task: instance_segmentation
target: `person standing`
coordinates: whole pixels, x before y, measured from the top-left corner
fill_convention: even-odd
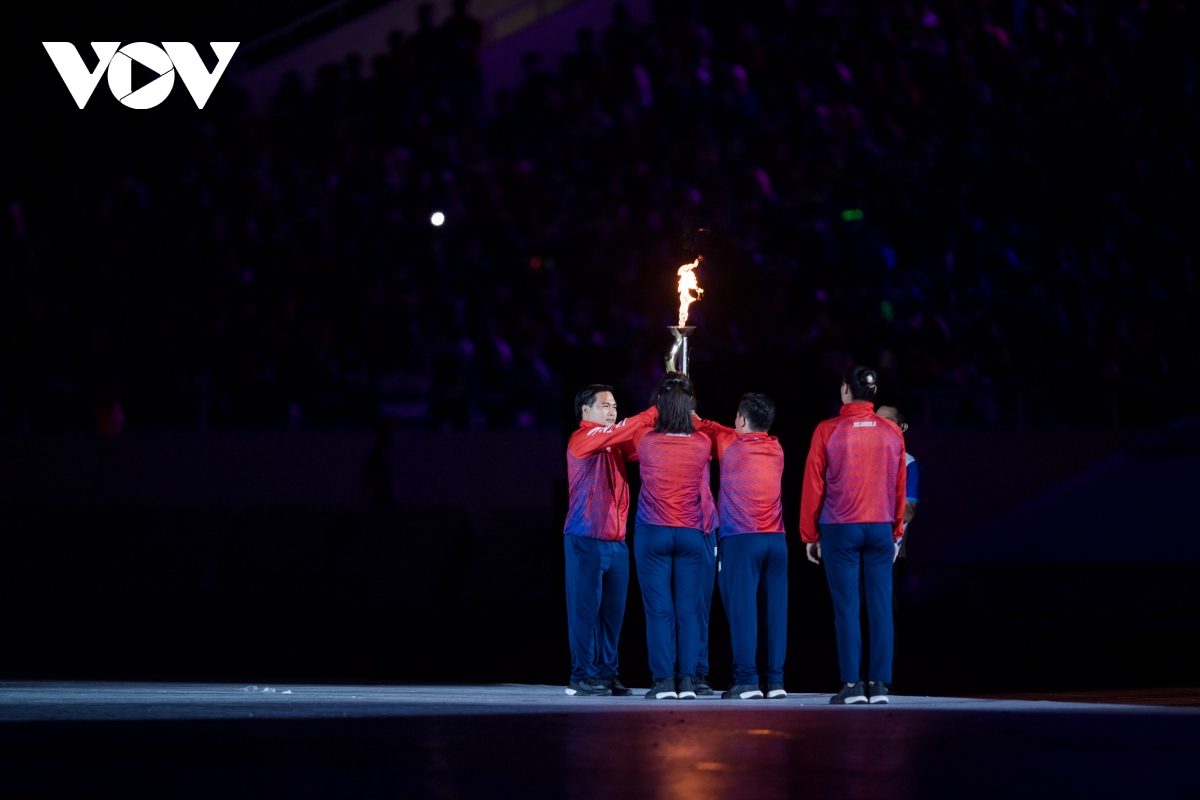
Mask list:
[[[907,566],[908,527],[915,517],[920,501],[922,470],[920,463],[906,447],[905,457],[906,461],[906,495],[902,538],[897,556],[893,566],[893,619],[896,633],[901,636],[905,622],[901,598]],[[876,411],[878,415],[893,422],[905,436],[909,427],[903,414],[893,406],[880,405]],[[896,649],[903,649],[898,645]]]
[[[919,461],[906,449],[905,455],[906,463],[906,497],[903,524],[903,536],[900,542],[900,547],[894,572],[899,572],[907,554],[907,528],[914,518],[919,506],[922,470]],[[894,423],[904,436],[909,427],[904,416],[896,407],[881,405],[876,411],[877,415]]]
[[[707,680],[709,669],[709,625],[713,595],[717,574],[718,530],[719,519],[716,502],[711,491],[711,456],[705,468],[700,491],[700,500],[703,520],[701,529],[704,534],[704,572],[701,579],[700,636],[698,662],[696,668],[696,692],[698,696],[710,696],[715,694]]]
[[[633,436],[652,421],[646,412],[617,424],[617,406],[611,385],[595,384],[582,388],[575,397],[575,412],[579,426],[569,439],[567,453],[569,504],[564,529],[568,626],[572,666],[566,694],[572,696],[628,696],[632,694],[618,679],[618,641],[623,620],[629,576],[629,556],[625,539],[629,500],[625,462],[634,456]]]
[[[711,439],[695,430],[692,414],[693,385],[686,376],[671,371],[662,379],[653,396],[657,414],[652,430],[641,429],[635,434],[636,452],[641,465],[641,488],[636,519],[634,547],[646,616],[649,665],[655,683],[645,695],[647,699],[696,699],[695,677],[699,654],[699,632],[705,547],[700,492],[705,470],[711,456]]]
[[[887,703],[893,656],[892,568],[903,532],[906,469],[904,439],[897,425],[875,414],[873,400],[879,384],[876,372],[865,367],[852,365],[846,370],[840,389],[842,405],[839,415],[816,426],[806,462],[799,527],[810,561],[824,564],[834,608],[840,673],[843,686],[831,699],[832,704]],[[860,568],[864,579],[870,632],[870,661],[867,688],[860,679],[861,637],[859,583]]]
[[[782,513],[781,484],[785,455],[776,437],[767,434],[775,416],[775,404],[764,394],[748,393],[741,397],[733,429],[705,419],[697,423],[697,428],[712,437],[720,465],[719,519],[720,551],[718,574],[722,601],[729,619],[733,650],[733,686],[722,694],[722,699],[747,699],[786,698],[783,682],[783,665],[786,655],[788,558]],[[759,648],[760,612],[765,614],[764,672],[760,673],[756,659]]]

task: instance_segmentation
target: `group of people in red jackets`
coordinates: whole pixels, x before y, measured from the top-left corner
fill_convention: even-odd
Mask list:
[[[619,422],[613,388],[599,383],[583,388],[574,399],[579,428],[571,435],[567,451],[570,500],[564,531],[568,620],[572,667],[566,693],[572,696],[632,696],[618,678],[618,646],[630,570],[625,524],[630,501],[625,462],[638,460],[642,479],[635,524],[634,547],[646,617],[649,664],[654,681],[646,699],[690,699],[715,693],[708,683],[708,620],[714,584],[718,584],[732,635],[733,685],[721,695],[727,699],[786,699],[783,678],[787,623],[787,555],[780,486],[785,459],[781,445],[769,432],[775,416],[775,404],[763,394],[743,394],[731,428],[697,416],[693,383],[682,373],[668,373],[656,388],[649,409]],[[874,413],[878,374],[864,366],[850,366],[841,382],[841,414],[817,426],[806,462],[800,516],[800,533],[810,560],[824,564],[833,601],[842,686],[831,699],[834,704],[888,703],[893,643],[892,568],[903,533],[906,461],[903,434],[893,421]],[[871,655],[867,682],[861,682],[860,573],[868,606]],[[712,458],[720,462],[720,493],[714,501],[709,478]]]

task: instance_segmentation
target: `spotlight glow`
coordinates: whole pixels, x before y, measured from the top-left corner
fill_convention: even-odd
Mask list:
[[[439,227],[443,225],[445,221],[445,217],[444,213],[440,211],[436,211],[430,216],[430,223],[436,227]]]

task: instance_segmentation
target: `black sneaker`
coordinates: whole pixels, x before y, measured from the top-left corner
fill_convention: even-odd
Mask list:
[[[695,681],[696,694],[700,696],[711,696],[715,694],[707,680],[707,676],[702,674],[698,674]]]
[[[883,682],[871,681],[868,686],[869,702],[872,704],[885,704],[889,703],[889,693],[887,685]]]
[[[766,685],[764,692],[765,697],[768,699],[785,699],[787,694],[782,683],[771,683]]]
[[[610,689],[613,696],[630,696],[634,693],[622,684],[616,675],[614,674],[602,679]]]
[[[722,693],[722,699],[738,699],[742,700],[757,699],[762,699],[764,696],[759,686],[750,684],[737,684]]]
[[[675,682],[674,678],[663,678],[657,680],[650,690],[646,693],[645,698],[658,700],[671,699],[678,699]]]
[[[830,704],[864,704],[868,702],[862,680],[848,686],[843,684],[839,692],[831,698]]]
[[[687,677],[683,677],[677,680],[678,688],[678,699],[697,699],[696,683],[694,679]]]
[[[596,678],[588,678],[580,682],[570,681],[565,693],[569,696],[582,696],[589,697],[611,696],[613,692],[606,683]]]

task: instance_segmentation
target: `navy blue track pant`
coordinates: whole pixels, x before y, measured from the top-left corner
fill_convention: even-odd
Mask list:
[[[892,609],[892,564],[895,551],[891,523],[875,523],[871,524],[820,524],[821,553],[833,602],[841,681],[851,684],[860,680],[862,642],[860,610],[859,573],[862,568],[868,612],[871,662],[868,673],[869,681],[891,682],[894,635]]]
[[[571,535],[564,535],[568,630],[572,660],[571,680],[578,682],[590,677],[598,678],[616,674],[618,670],[618,643],[624,614],[629,576],[628,548],[624,541],[606,541]]]
[[[699,653],[700,614],[702,606],[701,587],[704,575],[704,536],[698,529],[639,524],[635,528],[634,546],[637,563],[638,577],[645,607],[650,670],[654,679],[694,677]]]
[[[714,587],[716,582],[717,564],[717,535],[715,531],[711,533],[704,534],[705,559],[704,568],[706,572],[702,577],[701,591],[700,630],[699,656],[696,668],[697,675],[707,675],[709,671],[709,624]]]
[[[787,634],[788,557],[784,533],[726,535],[720,542],[720,566],[718,574],[722,601],[730,626],[734,664],[733,684],[782,683]],[[757,658],[760,646],[764,656],[763,673],[759,673]],[[765,641],[759,642],[760,629],[765,635]]]

